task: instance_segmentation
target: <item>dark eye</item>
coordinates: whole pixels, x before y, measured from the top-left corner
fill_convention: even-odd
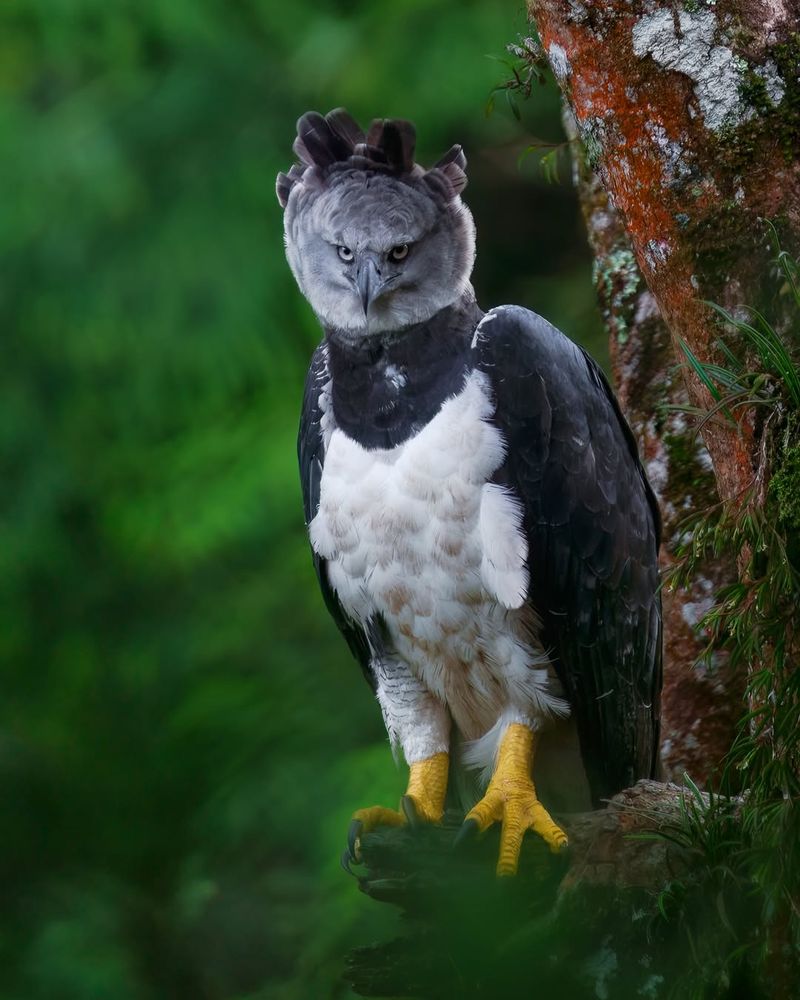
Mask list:
[[[394,261],[400,261],[407,257],[409,250],[409,244],[402,244],[392,248],[389,254],[389,258]]]
[[[339,258],[344,262],[349,263],[353,261],[354,257],[353,251],[349,248],[345,246],[341,245],[337,246],[337,250]]]

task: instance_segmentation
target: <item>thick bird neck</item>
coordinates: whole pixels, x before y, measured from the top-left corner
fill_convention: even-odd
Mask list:
[[[342,335],[336,328],[323,324],[326,340],[331,350],[354,364],[370,364],[373,358],[381,356],[387,352],[401,354],[420,347],[424,348],[434,334],[440,338],[459,337],[468,329],[473,316],[476,324],[483,314],[477,304],[472,286],[468,285],[460,297],[452,303],[423,321],[393,330],[386,330],[374,333],[364,333],[362,337],[354,339],[353,334]]]
[[[368,448],[391,448],[412,436],[434,416],[445,399],[459,391],[471,366],[471,343],[475,328],[483,315],[470,287],[461,298],[426,321],[388,335],[365,339],[359,345],[343,344],[332,331],[326,331],[334,416],[338,427]]]

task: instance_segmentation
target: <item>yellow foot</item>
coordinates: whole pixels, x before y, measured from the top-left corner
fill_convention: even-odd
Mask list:
[[[375,806],[357,810],[353,815],[348,834],[348,850],[345,857],[356,862],[361,861],[361,836],[380,826],[401,826],[407,824],[416,825],[421,822],[439,823],[443,815],[449,764],[449,755],[444,751],[423,760],[411,764],[407,789],[401,801],[401,811]]]
[[[526,830],[532,830],[543,838],[552,852],[557,853],[567,846],[567,836],[537,799],[535,788],[531,775],[536,736],[528,727],[514,722],[507,729],[500,746],[496,767],[485,795],[467,815],[460,836],[474,832],[482,832],[495,822],[502,822],[500,849],[496,871],[499,876],[516,875],[522,842]]]

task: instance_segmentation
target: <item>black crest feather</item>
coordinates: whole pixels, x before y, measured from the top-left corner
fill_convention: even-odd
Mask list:
[[[382,150],[388,165],[392,170],[398,173],[409,173],[413,170],[416,139],[416,132],[413,124],[407,121],[390,119],[384,120],[377,119],[371,124],[367,139],[368,145]]]
[[[439,169],[447,178],[455,193],[459,194],[467,185],[466,167],[467,161],[461,145],[456,144],[435,164],[433,169]]]
[[[286,206],[292,189],[299,181],[321,184],[334,172],[342,170],[369,170],[386,172],[409,184],[423,183],[426,191],[438,200],[449,202],[466,187],[466,159],[460,146],[455,145],[427,172],[415,164],[416,129],[411,122],[400,119],[375,119],[366,134],[344,108],[338,108],[323,116],[317,112],[307,112],[298,121],[293,150],[300,161],[287,172],[278,174],[276,185],[277,197],[282,207]]]
[[[330,126],[344,142],[347,151],[347,155],[351,155],[356,144],[365,142],[365,137],[363,131],[353,117],[343,108],[337,108],[327,114],[326,120]]]
[[[310,166],[326,167],[342,158],[342,154],[346,154],[346,143],[323,116],[316,112],[308,112],[301,117],[297,124],[297,137],[293,145],[293,150],[302,162]]]

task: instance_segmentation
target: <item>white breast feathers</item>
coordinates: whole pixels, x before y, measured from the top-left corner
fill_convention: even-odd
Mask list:
[[[395,648],[391,651],[406,661],[431,689],[445,699],[460,722],[467,732],[482,732],[495,721],[498,706],[509,699],[527,703],[543,694],[538,671],[530,669],[548,660],[535,640],[536,617],[524,604],[528,590],[527,547],[521,504],[511,492],[488,481],[504,460],[505,444],[499,430],[490,422],[493,406],[486,376],[473,371],[460,394],[447,400],[435,417],[418,434],[391,450],[367,450],[334,427],[327,442],[318,513],[308,528],[314,550],[328,562],[328,577],[345,611],[359,623],[381,614]]]

